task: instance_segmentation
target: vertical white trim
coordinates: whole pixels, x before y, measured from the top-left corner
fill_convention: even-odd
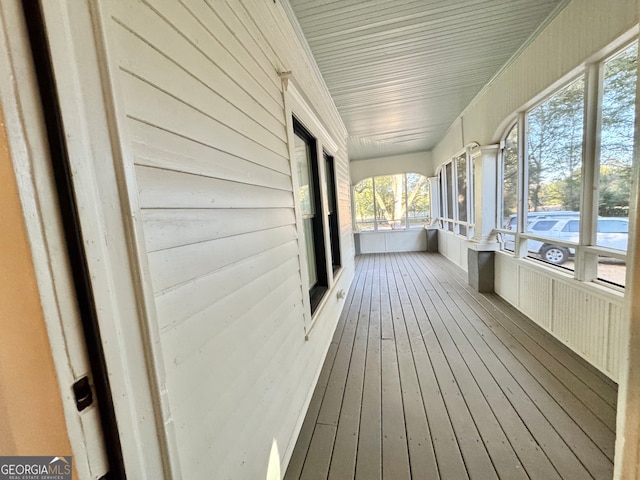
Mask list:
[[[39,89],[31,60],[31,50],[20,3],[16,0],[7,0],[0,3],[0,100],[28,237],[41,304],[60,392],[67,430],[74,458],[74,464],[80,478],[99,478],[108,471],[108,467],[99,413],[95,404],[78,413],[70,386],[83,375],[91,375],[81,322],[76,303],[75,289],[66,252],[66,242],[61,221],[56,188],[51,167],[50,154],[39,95]]]
[[[149,308],[144,271],[137,249],[140,239],[136,225],[138,213],[130,194],[136,187],[131,182],[130,165],[122,147],[116,116],[118,108],[113,102],[114,95],[103,35],[106,3],[92,2],[72,5],[63,0],[42,2],[65,131],[81,225],[105,355],[126,470],[129,478],[149,479],[167,477],[176,455],[168,448],[166,419],[170,413],[163,410],[162,375],[157,336],[154,332],[153,313]]]
[[[578,246],[596,245],[598,209],[599,181],[599,159],[600,141],[599,137],[600,127],[600,113],[602,89],[602,64],[589,64],[586,68],[584,79],[584,103],[582,173],[580,212],[581,219]],[[591,281],[597,278],[598,268],[598,255],[588,252],[583,248],[576,248],[575,257],[575,278],[581,281]]]
[[[528,124],[525,112],[519,112],[517,117],[518,133],[518,169],[517,204],[516,233],[527,232],[526,231],[527,223],[528,201],[528,162],[525,162],[526,154],[528,147]],[[515,235],[514,256],[521,259],[527,255],[527,240],[520,238],[517,234]]]
[[[290,172],[294,202],[294,207],[296,230],[298,233],[297,243],[298,247],[298,259],[300,275],[301,292],[304,312],[303,319],[303,324],[305,337],[308,341],[308,335],[311,328],[311,307],[309,295],[309,279],[307,256],[304,235],[304,228],[300,206],[299,190],[300,186],[295,164],[295,135],[293,127],[293,112],[290,98],[288,93],[291,83],[283,81],[283,97],[287,136],[287,141],[289,156]]]

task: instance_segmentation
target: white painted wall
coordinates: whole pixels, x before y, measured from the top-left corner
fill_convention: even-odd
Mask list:
[[[53,38],[54,60],[64,100],[107,120],[109,129],[96,122],[89,131],[99,132],[100,140],[88,139],[84,147],[98,151],[110,140],[114,165],[90,154],[71,160],[90,172],[107,171],[99,183],[119,191],[91,204],[97,224],[102,222],[102,209],[122,209],[118,223],[131,230],[129,250],[119,257],[130,255],[139,307],[129,310],[131,324],[145,325],[147,337],[130,339],[142,354],[148,349],[151,386],[151,395],[161,407],[158,431],[138,437],[132,426],[144,420],[138,411],[119,421],[125,446],[137,440],[138,449],[126,448],[125,463],[134,465],[133,454],[145,458],[145,440],[155,437],[163,449],[165,475],[177,478],[266,478],[268,472],[285,470],[343,304],[337,293],[349,288],[354,270],[350,212],[350,177],[344,128],[324,85],[298,41],[280,2],[96,0],[90,19],[62,3],[51,9],[50,18],[64,11],[54,30],[61,37],[69,31],[95,28],[98,46],[77,41],[68,57]],[[342,267],[312,320],[301,275],[304,243],[300,243],[288,135],[290,106],[286,106],[279,72],[291,71],[297,88],[326,136],[331,137],[337,175]],[[75,73],[93,69],[94,80],[85,84],[104,93],[106,105],[96,110],[99,94],[84,96],[74,89]],[[135,478],[161,478],[162,465],[154,458],[154,470],[130,470]],[[121,353],[123,365],[128,364],[117,340],[105,345],[108,363]],[[100,58],[99,69],[82,63],[84,53]],[[116,404],[129,393],[114,381]],[[138,388],[129,378],[122,384]],[[110,318],[100,318],[107,328]]]
[[[426,231],[424,228],[395,231],[389,231],[367,232],[355,233],[357,244],[359,241],[359,250],[360,254],[380,253],[405,252],[417,252],[426,250]]]
[[[401,173],[418,173],[423,175],[429,177],[434,175],[431,152],[419,152],[409,154],[378,158],[372,159],[352,161],[350,165],[352,185],[356,185],[359,181],[370,177]]]

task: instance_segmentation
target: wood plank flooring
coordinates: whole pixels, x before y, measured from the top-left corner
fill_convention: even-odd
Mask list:
[[[479,294],[468,286],[465,273],[439,254],[401,253],[357,256],[357,272],[284,479],[448,479],[542,479],[612,479],[615,433],[616,385],[594,369],[496,295]]]

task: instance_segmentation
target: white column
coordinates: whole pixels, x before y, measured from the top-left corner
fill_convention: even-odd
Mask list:
[[[433,225],[437,223],[437,218],[442,215],[441,211],[440,198],[441,198],[440,191],[439,176],[430,177],[426,180],[428,180],[430,196],[430,225]]]
[[[497,248],[497,239],[494,231],[496,227],[497,191],[497,173],[499,146],[498,144],[480,147],[472,153],[471,158],[474,163],[475,178],[474,183],[474,202],[475,220],[474,235],[471,241],[471,247],[480,250],[492,250]]]

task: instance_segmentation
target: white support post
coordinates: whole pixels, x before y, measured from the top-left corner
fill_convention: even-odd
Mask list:
[[[600,130],[600,112],[602,77],[600,64],[591,64],[587,66],[585,77],[585,112],[583,141],[584,149],[583,153],[582,174],[581,216],[579,246],[594,245],[596,241],[598,210],[599,159],[600,149],[598,134]],[[575,262],[576,268],[575,275],[578,280],[585,281],[591,281],[597,278],[598,268],[598,254],[586,252],[583,248],[577,248]]]
[[[477,244],[477,249],[484,250],[495,250],[497,246],[497,238],[494,230],[496,227],[496,215],[495,210],[497,203],[497,175],[499,144],[480,147],[471,157],[475,165],[474,205],[475,215],[475,224],[474,235],[471,242]]]
[[[427,179],[428,180],[430,196],[430,225],[434,225],[438,223],[437,220],[438,217],[442,216],[441,197],[440,187],[439,176],[434,176]]]

